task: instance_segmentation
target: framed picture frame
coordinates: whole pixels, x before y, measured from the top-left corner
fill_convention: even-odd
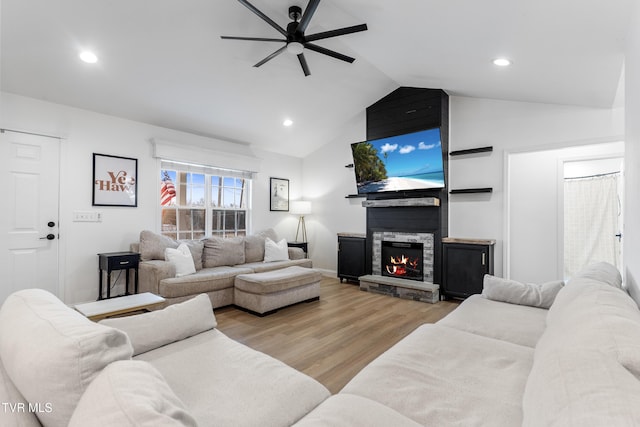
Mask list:
[[[93,153],[93,179],[92,206],[108,206],[137,207],[137,159],[103,154]]]
[[[289,180],[281,178],[276,178],[270,177],[270,211],[289,211]]]

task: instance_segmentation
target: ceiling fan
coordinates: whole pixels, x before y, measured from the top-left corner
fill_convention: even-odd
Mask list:
[[[248,37],[221,36],[222,39],[274,42],[282,42],[286,44],[253,66],[259,67],[279,55],[285,50],[297,56],[305,76],[309,76],[311,73],[303,52],[307,49],[347,62],[351,63],[356,59],[317,45],[311,42],[367,30],[367,25],[363,24],[327,31],[309,35],[305,35],[305,31],[321,0],[310,0],[303,14],[299,6],[289,6],[289,16],[293,21],[288,24],[286,30],[271,19],[246,0],[237,0],[283,35],[284,39]]]

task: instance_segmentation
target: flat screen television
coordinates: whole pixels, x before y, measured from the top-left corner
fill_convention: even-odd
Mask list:
[[[358,194],[426,189],[439,189],[445,187],[445,181],[440,127],[412,133],[355,143],[351,145],[354,163]]]

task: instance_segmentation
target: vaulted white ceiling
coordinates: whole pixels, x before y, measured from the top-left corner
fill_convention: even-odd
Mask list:
[[[627,20],[634,0],[483,0],[322,0],[305,34],[365,23],[368,31],[320,41],[316,44],[357,58],[352,65],[314,52],[304,51],[312,76],[305,77],[295,56],[285,53],[256,69],[252,66],[278,48],[276,43],[221,40],[221,35],[277,38],[281,35],[236,0],[99,0],[2,0],[0,12],[1,90],[201,135],[250,144],[264,149],[303,157],[338,136],[341,127],[371,104],[399,86],[438,88],[455,95],[609,108],[614,102],[624,63],[624,48]],[[305,8],[307,0],[250,0],[252,4],[285,28],[289,20],[288,9],[292,4]],[[80,49],[94,49],[100,61],[92,66],[78,61]],[[496,68],[491,61],[500,55],[512,59],[512,67]],[[295,125],[285,129],[281,122],[290,117]]]

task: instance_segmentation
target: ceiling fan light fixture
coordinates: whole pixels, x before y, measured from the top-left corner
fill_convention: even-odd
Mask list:
[[[288,52],[292,54],[297,55],[301,54],[303,52],[304,48],[303,44],[298,42],[289,42],[286,48]]]

